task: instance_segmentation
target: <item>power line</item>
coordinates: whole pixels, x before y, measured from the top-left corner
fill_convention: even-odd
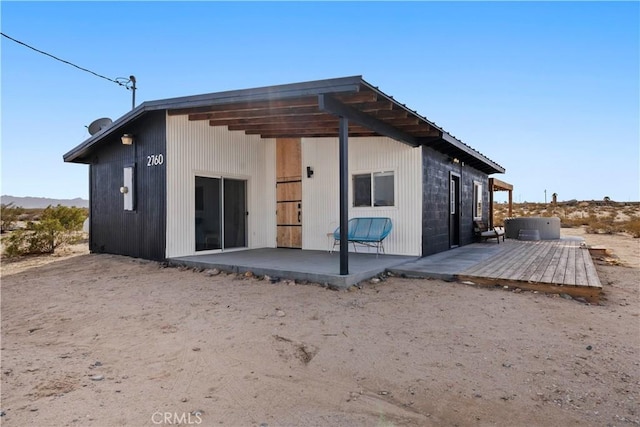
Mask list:
[[[17,43],[37,52],[52,58],[56,60],[84,71],[94,75],[98,77],[109,81],[117,84],[124,87],[128,90],[132,88],[127,84],[131,83],[131,79],[121,78],[112,79],[97,73],[85,68],[79,66],[70,62],[57,57],[53,55],[38,49],[23,42],[13,38],[9,36],[4,33],[0,32],[0,35]],[[135,80],[133,83],[135,88]]]

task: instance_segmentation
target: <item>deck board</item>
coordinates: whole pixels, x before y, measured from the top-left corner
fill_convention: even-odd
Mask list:
[[[508,277],[521,261],[521,256],[520,251],[514,251],[509,254],[509,258],[508,262],[504,262],[499,268],[496,268],[494,272],[493,272],[488,275],[489,277],[498,278],[507,276]]]
[[[567,262],[569,255],[569,249],[567,245],[562,245],[559,259],[555,270],[553,276],[550,281],[551,283],[564,284],[564,280],[566,272],[567,266]]]
[[[500,274],[495,276],[496,278],[505,279],[513,278],[515,276],[519,276],[521,271],[525,268],[527,261],[533,259],[538,246],[535,242],[529,245],[524,245],[516,250],[512,251],[512,261],[508,264],[506,268],[501,271]]]
[[[458,275],[459,279],[472,281],[475,283],[488,285],[507,284],[525,289],[539,290],[547,292],[567,293],[574,296],[582,296],[593,301],[597,301],[602,287],[589,252],[577,241],[560,239],[547,241],[527,241],[507,240],[499,252],[484,261],[462,271]]]
[[[567,256],[567,260],[564,279],[563,284],[568,285],[576,285],[576,260],[577,262],[578,251],[574,250],[572,246]]]
[[[513,251],[510,251],[511,245],[507,244],[503,243],[500,251],[495,255],[482,263],[477,264],[466,271],[476,275],[489,277],[496,273],[501,264],[505,264],[518,257]]]
[[[575,281],[576,285],[581,286],[587,286],[589,285],[585,263],[583,259],[583,254],[589,250],[580,248],[582,249],[576,252],[575,275]]]
[[[587,272],[587,281],[589,286],[598,287],[602,287],[601,283],[598,276],[595,266],[592,261],[591,256],[588,249],[584,248],[580,248],[583,256],[583,260],[584,266]]]
[[[524,268],[520,274],[515,278],[518,280],[529,280],[535,273],[539,268],[540,264],[543,263],[545,258],[554,246],[550,245],[537,245],[537,249],[536,253],[532,255],[526,264],[526,268]]]
[[[549,249],[545,255],[536,266],[536,268],[529,277],[522,277],[521,280],[528,280],[534,282],[542,282],[542,278],[547,268],[554,258],[556,251],[558,251],[558,247],[555,245],[544,245]]]
[[[544,267],[546,267],[542,276],[539,282],[546,283],[553,283],[553,278],[559,262],[562,255],[562,247],[556,245],[556,250],[553,255],[549,263]]]

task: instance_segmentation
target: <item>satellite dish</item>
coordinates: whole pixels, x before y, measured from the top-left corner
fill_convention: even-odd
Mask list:
[[[88,126],[88,130],[91,136],[105,129],[111,125],[112,121],[110,118],[101,118],[94,121]]]

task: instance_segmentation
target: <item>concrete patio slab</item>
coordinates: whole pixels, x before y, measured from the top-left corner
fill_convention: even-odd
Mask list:
[[[207,254],[172,258],[168,260],[170,264],[209,269],[217,268],[224,271],[239,273],[250,271],[256,275],[267,275],[274,278],[292,279],[330,285],[340,288],[345,288],[376,276],[395,266],[418,259],[417,257],[389,255],[381,255],[357,253],[349,253],[349,274],[344,276],[339,274],[339,254],[322,251],[312,251],[291,249],[269,248],[262,248],[213,254]]]

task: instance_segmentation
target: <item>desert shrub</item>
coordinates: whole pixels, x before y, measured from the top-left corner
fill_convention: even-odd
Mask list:
[[[617,232],[617,228],[614,224],[606,222],[599,222],[596,221],[589,223],[585,231],[590,234],[613,234]]]
[[[583,225],[587,225],[588,221],[584,218],[578,217],[561,217],[561,227],[564,228],[570,228],[579,227]]]
[[[628,221],[623,225],[624,231],[628,232],[630,234],[635,238],[640,238],[640,219],[636,218],[635,218]]]
[[[18,221],[24,210],[22,207],[15,206],[12,202],[8,204],[0,204],[0,233],[4,233],[13,229],[15,225],[16,221]]]
[[[57,207],[47,207],[42,213],[40,221],[36,222],[29,221],[25,229],[14,232],[7,240],[7,244],[5,250],[5,255],[11,257],[29,254],[54,253],[55,249],[67,244],[70,244],[80,240],[81,236],[79,234],[86,215],[86,211],[80,208],[62,206],[58,205]]]
[[[612,234],[618,232],[618,227],[615,223],[615,213],[607,212],[597,212],[589,208],[589,214],[587,218],[587,227],[586,232],[592,234]]]
[[[38,221],[40,220],[45,209],[41,208],[26,208],[28,209],[24,209],[24,211],[20,218],[21,221]]]
[[[46,208],[42,214],[41,223],[50,220],[59,222],[63,229],[67,231],[80,231],[83,223],[86,218],[86,212],[84,209],[75,207],[68,207],[59,205],[54,208],[50,206]]]
[[[15,231],[8,237],[3,242],[4,250],[3,252],[5,256],[10,257],[14,257],[19,256],[28,252],[27,249],[28,244],[26,237],[27,232],[21,229]]]

